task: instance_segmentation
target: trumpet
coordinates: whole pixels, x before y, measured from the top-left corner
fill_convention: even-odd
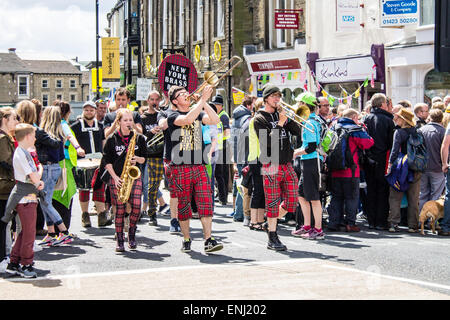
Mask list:
[[[222,64],[216,71],[206,71],[204,75],[204,81],[195,91],[190,94],[187,98],[189,100],[193,99],[193,94],[198,94],[204,90],[207,85],[209,85],[213,87],[217,87],[217,86],[220,82],[222,80],[235,68],[241,63],[242,63],[242,59],[238,56],[234,56]],[[217,73],[221,70],[227,65],[233,61],[234,60],[238,60],[236,63],[219,78],[218,79]]]
[[[314,129],[308,128],[306,123],[308,118],[309,118],[310,112],[309,108],[305,105],[296,107],[288,104],[282,100],[280,100],[280,105],[279,107],[285,111],[287,117],[312,133],[314,133]]]

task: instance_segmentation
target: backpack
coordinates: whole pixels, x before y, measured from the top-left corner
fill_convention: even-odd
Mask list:
[[[409,184],[413,182],[414,178],[413,173],[409,170],[408,165],[408,157],[400,152],[392,167],[391,171],[386,177],[387,182],[392,188],[398,192],[406,192],[409,188]]]
[[[349,138],[352,132],[357,131],[362,129],[347,129],[341,126],[337,126],[335,130],[336,141],[335,145],[331,151],[331,148],[327,160],[327,165],[330,170],[335,171],[348,169],[352,169],[352,174],[353,176],[356,169],[356,165],[353,159],[353,155],[350,150],[349,143]]]
[[[338,139],[338,137],[335,131],[328,127],[328,125],[320,118],[316,121],[320,123],[321,128],[320,141],[318,148],[318,152],[323,156],[327,156],[336,146]]]
[[[407,142],[407,149],[408,167],[413,171],[420,172],[424,172],[427,167],[428,158],[428,154],[424,142],[424,138],[422,133],[416,129],[409,135]]]

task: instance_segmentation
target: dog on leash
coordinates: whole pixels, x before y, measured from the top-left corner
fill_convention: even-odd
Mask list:
[[[421,232],[420,230],[421,235],[425,235],[424,230],[424,226],[427,220],[430,219],[430,224],[434,235],[436,233],[435,228],[436,230],[436,222],[440,219],[444,217],[444,198],[442,197],[437,200],[432,200],[425,203],[420,213],[419,218],[419,224],[421,224]]]

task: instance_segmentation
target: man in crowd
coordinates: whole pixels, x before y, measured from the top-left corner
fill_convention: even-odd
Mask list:
[[[95,103],[97,107],[96,113],[96,117],[98,122],[103,125],[104,124],[105,116],[107,112],[107,108],[106,101],[102,100],[103,99],[98,99]]]
[[[220,122],[217,126],[218,128],[218,142],[219,156],[216,164],[215,171],[215,177],[217,182],[218,188],[219,200],[222,205],[227,205],[228,194],[229,176],[229,171],[230,157],[227,152],[228,152],[227,143],[231,133],[230,121],[229,116],[223,108],[223,98],[220,94],[213,97],[211,102],[215,105]]]
[[[317,98],[319,102],[318,116],[322,123],[323,123],[326,125],[328,125],[328,119],[330,111],[330,104],[327,98],[326,98],[322,96],[318,98]]]
[[[417,103],[414,108],[414,112],[416,119],[416,126],[418,129],[425,125],[427,123],[426,121],[429,115],[429,108],[427,104],[423,103]]]
[[[392,148],[394,128],[393,115],[389,111],[386,95],[378,93],[371,98],[371,113],[365,118],[364,123],[367,128],[367,133],[373,138],[374,142],[373,147],[369,149],[367,154],[369,162],[364,169],[366,175],[367,189],[368,211],[367,216],[370,229],[387,230],[388,226],[387,220],[389,212],[389,185],[385,179],[387,155]]]

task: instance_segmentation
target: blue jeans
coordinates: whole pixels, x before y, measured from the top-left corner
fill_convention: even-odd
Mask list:
[[[332,228],[337,228],[341,225],[347,225],[354,226],[356,223],[356,217],[358,209],[359,199],[359,178],[351,179],[353,178],[333,178],[331,186],[331,200],[328,208],[327,209],[329,216],[329,221],[328,226]]]
[[[236,180],[234,180],[233,183],[233,195],[236,194],[236,199],[234,211],[235,212],[234,219],[237,220],[241,220],[244,218],[243,205],[243,199],[240,193],[238,192],[237,187]],[[242,176],[242,169],[246,166],[243,164],[237,164],[238,173],[240,179]]]
[[[450,170],[449,170],[446,175],[446,190],[444,206],[444,217],[440,223],[440,226],[444,232],[450,232]]]
[[[59,164],[52,164],[50,165],[43,165],[43,170],[42,181],[44,182],[44,186],[45,198],[47,203],[41,202],[41,206],[47,226],[59,225],[59,224],[63,223],[61,216],[52,204],[53,191],[58,180],[61,175],[62,170]]]

